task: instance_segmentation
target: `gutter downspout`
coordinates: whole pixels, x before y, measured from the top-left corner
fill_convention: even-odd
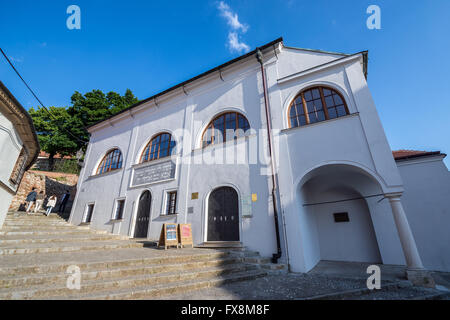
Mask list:
[[[272,263],[277,263],[282,254],[281,247],[280,235],[278,219],[278,200],[277,202],[278,185],[277,180],[275,176],[275,165],[273,157],[272,137],[271,136],[272,131],[270,118],[269,103],[268,99],[266,79],[265,70],[263,63],[263,56],[261,50],[257,47],[256,57],[261,66],[261,71],[263,83],[263,87],[265,107],[266,120],[267,124],[268,135],[269,155],[271,164],[272,192],[271,191],[272,196],[274,215],[274,219],[276,235],[277,245],[277,253],[273,254]]]

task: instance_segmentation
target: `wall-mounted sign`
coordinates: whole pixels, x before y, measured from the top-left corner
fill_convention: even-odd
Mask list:
[[[257,200],[257,195],[258,194],[254,193],[252,195],[252,202],[256,202]]]
[[[176,164],[172,160],[168,160],[168,161],[157,163],[156,164],[139,167],[132,169],[134,170],[132,182],[132,186],[136,186],[150,184],[167,180],[175,179]]]
[[[197,199],[198,199],[199,193],[197,192],[195,192],[191,194],[191,198],[192,200]]]
[[[252,196],[250,195],[243,195],[242,198],[241,202],[242,216],[244,218],[248,218],[252,217]]]

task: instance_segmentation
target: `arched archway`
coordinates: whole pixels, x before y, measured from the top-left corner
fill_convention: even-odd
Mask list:
[[[207,236],[207,241],[239,241],[239,212],[238,193],[234,188],[225,186],[214,189],[209,196],[208,201]]]
[[[134,233],[133,238],[147,238],[149,223],[150,219],[151,201],[152,199],[150,191],[146,190],[141,195],[139,199],[137,212],[136,215]]]
[[[377,208],[377,201],[383,198],[382,188],[375,178],[359,168],[351,165],[337,164],[331,164],[316,168],[307,174],[298,186],[296,193],[297,202],[301,222],[309,226],[309,233],[305,236],[305,244],[309,248],[311,262],[314,266],[319,260],[358,262],[381,263],[382,260],[372,217]]]

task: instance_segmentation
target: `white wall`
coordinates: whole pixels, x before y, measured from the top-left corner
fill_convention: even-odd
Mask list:
[[[22,142],[18,134],[13,125],[4,115],[0,114],[0,181],[5,185],[0,185],[0,229],[2,226],[13,197],[12,192],[15,192],[16,186],[9,181],[10,177],[22,147]]]
[[[320,260],[362,262],[381,263],[381,258],[370,213],[366,201],[362,200],[358,200],[335,203],[329,203],[312,206],[310,214],[314,215],[318,233],[318,242],[320,246]],[[361,196],[356,191],[341,187],[319,192],[315,197],[307,198],[315,203],[326,202],[332,199],[351,199]],[[347,212],[349,217],[349,222],[335,223],[333,213]]]
[[[425,268],[433,270],[450,272],[450,175],[448,170],[443,161],[443,156],[435,156],[433,157],[420,158],[397,162],[399,170],[404,182],[405,191],[401,199],[421,257]]]

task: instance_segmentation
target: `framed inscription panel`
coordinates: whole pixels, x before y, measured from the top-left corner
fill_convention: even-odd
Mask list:
[[[132,179],[131,186],[132,187],[151,184],[169,180],[175,179],[176,165],[175,161],[167,160],[167,161],[150,164],[144,166],[140,166],[133,168],[133,175]]]

